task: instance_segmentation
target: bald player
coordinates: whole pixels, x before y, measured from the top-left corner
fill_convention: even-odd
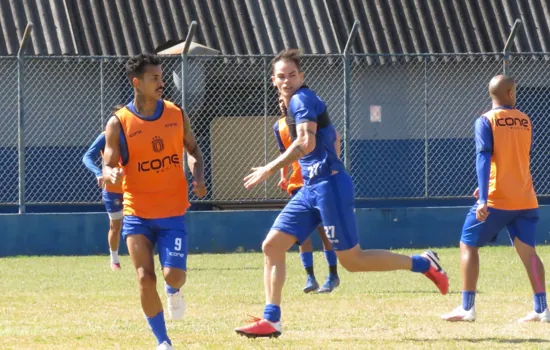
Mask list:
[[[544,267],[535,249],[536,227],[538,220],[538,203],[534,189],[530,172],[530,157],[533,141],[532,124],[529,117],[515,108],[516,98],[516,84],[511,77],[500,75],[493,78],[488,85],[493,108],[475,121],[476,164],[478,187],[474,194],[478,200],[468,213],[464,223],[460,242],[462,283],[462,305],[451,312],[442,316],[443,321],[475,321],[476,317],[475,303],[476,288],[479,272],[479,248],[496,239],[499,232],[506,227],[513,245],[525,267],[534,293],[534,310],[518,321],[523,322],[550,322],[550,315],[546,300]]]

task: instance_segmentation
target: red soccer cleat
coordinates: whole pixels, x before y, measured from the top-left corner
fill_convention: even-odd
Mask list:
[[[121,270],[121,266],[120,263],[115,263],[111,262],[110,266],[113,271],[116,271]]]
[[[238,328],[235,329],[236,333],[250,338],[264,337],[275,338],[279,337],[282,333],[281,321],[275,323],[267,320],[254,317],[251,316],[250,325]]]
[[[430,279],[438,288],[443,295],[447,295],[449,287],[449,282],[448,277],[446,273],[441,266],[439,259],[436,253],[430,250],[429,250],[421,254],[422,257],[426,259],[430,262],[430,267],[428,271],[423,274]]]

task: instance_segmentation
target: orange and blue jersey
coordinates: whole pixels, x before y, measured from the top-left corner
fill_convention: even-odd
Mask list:
[[[156,113],[150,118],[141,117],[132,103],[114,113],[119,120],[127,150],[127,157],[123,157],[122,164],[125,174],[122,186],[124,194],[124,214],[145,219],[159,219],[180,216],[184,215],[190,205],[188,198],[188,184],[183,168],[184,132],[184,117],[182,109],[169,101],[159,100]]]
[[[274,125],[274,134],[277,141],[278,146],[281,153],[285,152],[290,146],[292,142],[288,126],[286,122],[286,118],[280,118]],[[303,186],[303,180],[300,166],[298,161],[292,162],[292,171],[287,188],[287,192],[292,195],[299,189]]]
[[[479,203],[486,203],[488,207],[505,210],[518,210],[538,208],[538,203],[530,171],[530,155],[533,144],[533,130],[531,121],[529,117],[515,108],[503,106],[491,110],[476,120],[475,126],[476,160],[476,166],[479,190]]]
[[[82,160],[85,165],[97,178],[102,177],[102,170],[94,163],[97,159],[103,156],[104,149],[106,144],[105,134],[103,131],[96,139],[89,148],[84,155]],[[122,193],[122,186],[104,182],[104,188],[107,192],[112,193]]]

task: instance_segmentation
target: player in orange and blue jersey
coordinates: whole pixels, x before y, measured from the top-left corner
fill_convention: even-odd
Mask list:
[[[105,146],[105,134],[103,131],[92,144],[83,157],[83,162],[88,169],[96,176],[98,187],[102,189],[102,198],[108,214],[110,222],[110,226],[108,234],[108,241],[110,252],[110,265],[112,270],[119,270],[121,269],[118,253],[120,242],[120,234],[122,225],[123,211],[123,207],[122,202],[123,198],[122,191],[122,186],[118,185],[114,185],[103,181],[103,177],[101,169],[95,163],[96,160],[102,157]]]
[[[507,228],[509,236],[516,251],[525,266],[534,294],[534,310],[519,322],[550,322],[550,314],[546,299],[544,266],[537,254],[535,247],[537,223],[539,219],[537,199],[530,171],[530,156],[533,144],[533,127],[529,117],[514,107],[516,102],[516,84],[511,77],[500,75],[493,78],[489,84],[489,91],[492,101],[492,109],[475,121],[476,166],[478,186],[474,194],[479,199],[466,216],[460,242],[462,279],[462,305],[441,318],[447,321],[476,321],[475,303],[476,287],[479,274],[479,248],[496,239],[502,229]]]
[[[317,290],[320,293],[329,293],[339,286],[340,282],[337,270],[337,257],[327,236],[322,226],[318,226],[317,230],[322,242],[325,257],[329,266],[329,274],[325,282],[321,288],[315,278],[313,264],[313,249],[311,239],[307,238],[299,247],[300,257],[307,274],[306,286],[302,290],[307,293]],[[292,163],[292,172],[289,179],[288,174],[288,167],[281,168],[281,179],[279,182],[278,187],[287,192],[293,198],[303,185],[303,180],[299,163],[297,161]],[[283,99],[279,97],[279,106],[283,117],[278,120],[274,125],[274,133],[280,152],[284,153],[288,147],[292,144],[288,126],[286,123],[286,110]],[[335,142],[336,154],[340,154],[340,139],[338,136]]]
[[[134,91],[134,100],[113,115],[106,126],[106,144],[104,156],[104,180],[116,184],[122,183],[124,211],[122,234],[127,244],[131,259],[136,269],[142,307],[150,327],[158,342],[158,349],[172,349],[171,341],[167,334],[162,303],[157,292],[154,264],[154,247],[157,246],[167,294],[169,314],[173,320],[181,319],[185,311],[185,303],[181,289],[186,281],[188,242],[185,214],[190,204],[188,198],[188,184],[183,167],[184,148],[190,160],[189,164],[194,180],[194,193],[198,198],[206,195],[203,158],[190,126],[189,118],[180,107],[161,98],[164,86],[160,59],[156,55],[142,54],[129,59],[126,65],[127,74]]]
[[[281,156],[264,166],[252,168],[252,173],[244,178],[245,188],[249,189],[265,180],[285,166],[289,166],[297,160],[300,164],[304,185],[288,203],[277,218],[262,245],[265,259],[264,268],[264,287],[266,298],[263,318],[254,318],[252,324],[234,329],[237,333],[251,338],[262,337],[278,337],[282,334],[281,311],[282,291],[286,275],[285,255],[289,248],[297,242],[304,242],[316,227],[323,226],[342,266],[351,272],[406,270],[423,274],[434,282],[443,295],[448,292],[448,277],[440,265],[437,255],[430,250],[420,255],[408,256],[382,250],[362,250],[359,245],[354,206],[354,185],[335,149],[336,131],[329,117],[326,104],[318,95],[304,84],[304,73],[301,69],[301,59],[299,50],[284,50],[276,56],[272,63],[273,72],[272,81],[287,107],[287,122],[293,142]]]

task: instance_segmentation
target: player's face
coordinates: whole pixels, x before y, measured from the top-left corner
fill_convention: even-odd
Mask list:
[[[141,78],[134,78],[134,86],[145,96],[154,99],[159,99],[162,97],[164,85],[162,73],[162,69],[160,65],[148,65],[145,70]]]
[[[272,76],[272,80],[274,85],[278,90],[282,97],[286,98],[290,98],[303,84],[304,78],[304,73],[299,71],[295,63],[291,61],[284,60],[282,61],[278,61],[274,66],[274,75]]]

